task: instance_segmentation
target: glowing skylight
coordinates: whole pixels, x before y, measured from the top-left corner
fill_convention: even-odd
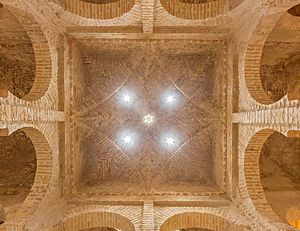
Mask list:
[[[126,92],[123,96],[123,97],[124,102],[128,102],[127,103],[131,101],[131,96],[127,93]]]
[[[174,95],[168,95],[166,98],[166,102],[169,104],[173,104],[175,100],[175,99]]]
[[[144,122],[149,125],[149,124],[153,123],[154,119],[154,116],[149,114],[145,116],[144,117]]]
[[[172,137],[167,137],[166,140],[166,144],[167,142],[168,146],[174,146],[175,142],[175,139]]]
[[[124,139],[123,140],[125,144],[132,144],[133,142],[132,138],[130,137],[132,136],[126,136],[122,138]]]

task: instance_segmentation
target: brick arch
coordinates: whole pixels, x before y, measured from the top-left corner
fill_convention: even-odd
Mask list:
[[[240,231],[245,229],[246,228],[242,226],[237,224],[232,223],[224,218],[213,214],[194,212],[187,212],[185,213],[177,214],[173,216],[168,219],[161,225],[160,230],[161,231],[171,231],[189,228],[200,228],[204,229],[221,231],[225,230],[236,231]]]
[[[260,157],[262,149],[264,144],[271,135],[277,131],[270,129],[265,129],[256,133],[250,140],[247,147],[245,153],[244,166],[244,171],[247,190],[251,200],[255,208],[267,221],[271,223],[276,222],[283,223],[279,217],[273,210],[266,199],[263,187],[261,183],[260,176],[260,168],[259,170],[260,162]]]
[[[52,63],[50,50],[48,42],[41,28],[32,15],[29,13],[11,6],[3,6],[10,11],[15,16],[26,31],[27,34],[31,40],[35,56],[35,64],[36,68],[35,72],[35,77],[32,88],[29,93],[21,99],[28,101],[32,101],[37,100],[44,96],[48,89],[52,75]]]
[[[48,191],[52,174],[53,163],[52,152],[48,142],[44,135],[39,130],[30,127],[26,127],[21,129],[30,139],[34,146],[36,154],[37,164],[35,177],[33,185],[29,194],[17,212],[17,213],[7,217],[5,224],[4,222],[5,227],[17,227],[22,229],[34,214],[39,206],[43,200],[45,196]]]
[[[65,10],[73,14],[81,16],[87,18],[100,19],[102,20],[107,19],[111,19],[119,17],[128,12],[132,9],[135,4],[135,0],[105,0],[101,3],[98,3],[94,0],[51,0],[59,5]]]
[[[271,99],[270,95],[267,94],[262,85],[261,81],[260,72],[261,60],[265,43],[270,34],[283,14],[287,12],[293,6],[300,3],[299,0],[295,1],[291,0],[278,0],[273,4],[277,6],[270,9],[270,10],[274,11],[277,9],[281,12],[275,13],[267,12],[262,18],[256,28],[250,39],[246,53],[245,64],[245,69],[244,69],[246,85],[251,96],[258,102],[262,104],[270,104],[276,102],[275,100]]]
[[[196,1],[182,0],[160,0],[162,7],[170,14],[179,18],[188,19],[198,20],[203,19],[214,17],[226,13],[226,6],[227,0],[200,0]]]
[[[97,228],[108,227],[124,231],[135,231],[135,228],[132,222],[126,217],[117,213],[100,211],[96,211],[98,212],[89,212],[83,213],[69,217],[65,219],[60,223],[54,226],[51,230],[52,231],[64,230],[71,231],[76,231],[83,230],[91,228]]]

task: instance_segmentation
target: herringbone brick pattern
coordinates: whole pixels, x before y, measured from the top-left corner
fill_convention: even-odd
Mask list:
[[[81,181],[91,186],[95,186],[113,183],[117,184],[124,183],[134,186],[143,193],[153,194],[163,191],[185,191],[186,184],[191,184],[196,192],[203,186],[214,185],[212,175],[213,163],[212,158],[214,146],[221,142],[214,138],[217,127],[221,126],[222,108],[214,92],[214,86],[219,83],[214,78],[214,60],[216,50],[208,47],[200,47],[193,52],[189,52],[191,44],[184,49],[174,51],[174,45],[162,46],[158,43],[150,43],[146,45],[116,48],[111,44],[105,44],[95,52],[87,48],[83,49],[84,77],[84,89],[77,90],[82,93],[77,99],[75,118],[80,141],[80,150],[83,154],[85,163]],[[177,93],[178,99],[178,104],[168,108],[164,104],[162,95],[166,90]],[[123,131],[134,131],[136,135],[135,145],[129,148],[124,145],[121,138]],[[126,91],[134,92],[133,105],[126,107],[120,101],[120,94]],[[164,134],[176,134],[178,143],[173,148],[169,148],[164,145]],[[149,113],[155,117],[153,124],[148,125],[143,122],[143,117]]]

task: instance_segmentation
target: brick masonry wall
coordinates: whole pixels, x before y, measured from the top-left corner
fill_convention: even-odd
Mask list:
[[[175,216],[175,221],[188,225],[190,220],[189,215],[178,215],[192,212],[200,226],[211,225],[208,227],[216,229],[228,228],[233,231],[236,226],[252,230],[289,230],[290,228],[273,220],[272,214],[267,203],[264,199],[263,193],[258,175],[257,160],[259,153],[259,147],[269,134],[270,129],[279,131],[286,135],[289,130],[299,130],[299,101],[288,101],[286,97],[271,105],[260,104],[251,97],[245,81],[247,68],[251,77],[257,74],[256,64],[260,58],[261,53],[256,51],[256,40],[260,46],[262,40],[267,36],[270,25],[277,15],[266,16],[267,21],[256,31],[254,37],[250,36],[263,16],[276,12],[281,13],[293,5],[300,3],[298,0],[260,1],[245,0],[240,6],[240,16],[244,13],[244,18],[235,25],[233,33],[233,49],[237,48],[239,52],[239,70],[237,74],[239,81],[239,105],[233,117],[233,121],[238,127],[238,135],[237,162],[238,174],[237,178],[239,192],[235,198],[231,198],[234,205],[223,208],[219,206],[208,208],[204,206],[184,207],[168,206],[164,207],[156,206],[151,201],[146,203],[139,202],[138,206],[128,205],[118,206],[113,203],[107,205],[83,205],[82,201],[78,203],[66,202],[61,196],[60,191],[62,182],[59,177],[60,158],[63,153],[59,149],[59,142],[61,136],[58,124],[64,121],[64,113],[58,110],[58,98],[57,75],[58,71],[57,34],[64,31],[57,23],[56,13],[60,14],[60,22],[64,20],[79,25],[110,25],[119,23],[122,25],[138,23],[141,18],[139,2],[133,8],[131,13],[118,18],[105,21],[91,20],[65,12],[59,6],[43,1],[3,0],[4,5],[8,4],[26,11],[34,13],[35,20],[39,22],[47,40],[51,57],[51,64],[52,77],[47,91],[43,97],[33,102],[27,102],[19,99],[10,94],[5,98],[0,98],[1,128],[8,128],[9,134],[26,126],[25,132],[34,140],[37,147],[37,160],[40,165],[34,188],[20,210],[21,216],[11,217],[7,226],[2,226],[0,230],[22,230],[26,228],[30,230],[47,230],[57,223],[53,230],[76,230],[83,227],[100,226],[99,218],[105,218],[101,222],[112,222],[111,225],[122,224],[131,231],[133,223],[135,230],[152,229],[154,222],[154,227],[157,231],[168,219]],[[229,18],[224,16],[202,21],[180,20],[167,14],[161,7],[158,2],[155,2],[156,25],[164,25],[174,23],[174,25],[220,25],[228,22]],[[254,61],[254,73],[245,65],[246,54],[253,54]],[[66,85],[70,87],[70,83],[66,73]],[[173,224],[167,223],[166,227],[173,228]],[[68,66],[68,57],[67,55],[64,65]],[[246,63],[252,65],[249,56]],[[69,151],[72,145],[68,143]],[[244,27],[239,26],[245,22]],[[66,95],[70,93],[68,88]],[[88,203],[93,204],[93,200]]]
[[[182,207],[152,207],[150,202],[145,202],[143,206],[89,206],[79,207],[74,205],[66,209],[63,221],[54,226],[51,230],[74,230],[91,228],[96,227],[110,227],[126,231],[135,230],[139,231],[148,230],[165,230],[172,231],[179,228],[179,226],[185,227],[206,227],[215,230],[247,230],[248,225],[246,220],[234,207],[222,208],[204,208]],[[145,211],[149,211],[150,206],[152,208],[149,214],[145,217]],[[156,221],[155,226],[152,222]],[[143,212],[144,216],[140,216]],[[133,229],[132,224],[135,229]]]
[[[259,158],[261,149],[266,139],[275,131],[270,129],[265,129],[262,127],[257,127],[245,125],[239,125],[239,140],[238,165],[243,167],[239,169],[239,188],[240,194],[236,200],[239,205],[240,209],[244,210],[247,217],[252,220],[251,225],[251,230],[290,230],[287,226],[283,224],[271,208],[267,201],[260,181],[259,164]]]
[[[259,162],[261,183],[265,192],[266,198],[271,207],[281,219],[283,222],[287,222],[286,220],[287,211],[299,203],[300,193],[298,186],[300,182],[300,172],[299,168],[300,164],[300,139],[297,137],[287,137],[275,131],[265,142],[262,149]]]
[[[99,227],[109,227],[119,229],[126,231],[143,230],[141,229],[142,211],[142,206],[115,206],[113,205],[109,206],[93,205],[79,206],[75,204],[74,205],[70,204],[66,208],[63,215],[60,219],[57,224],[53,226],[51,230],[75,230],[83,229]]]
[[[8,136],[5,134],[1,134],[4,135],[0,137],[0,177],[0,203],[4,208],[6,216],[14,212],[23,202],[27,196],[31,189],[34,181],[36,169],[36,156],[34,147],[29,137],[25,133],[19,130]],[[15,171],[16,168],[19,171]]]
[[[0,10],[0,14],[3,19],[0,24],[1,29],[0,42],[1,40],[0,61],[1,62],[0,69],[0,74],[1,78],[0,89],[4,89],[8,90],[20,98],[24,97],[25,95],[29,93],[32,87],[34,81],[35,75],[35,58],[32,43],[25,30],[21,25],[17,18],[7,9],[1,6]]]
[[[38,99],[45,94],[48,88],[51,77],[51,59],[50,52],[47,39],[45,38],[41,29],[34,19],[31,15],[19,9],[16,9],[10,6],[5,7],[15,14],[19,21],[21,23],[32,42],[32,46],[34,51],[35,56],[34,61],[35,59],[35,76],[33,84],[28,94],[22,97],[26,100],[34,100]]]
[[[95,16],[97,15],[90,15],[91,13],[90,7],[86,7],[87,10],[83,12],[83,15],[78,13],[79,9],[77,5],[73,13],[73,14],[65,10],[59,3],[58,5],[59,0],[52,1],[45,1],[45,4],[49,5],[54,12],[62,19],[70,24],[74,25],[83,26],[104,26],[123,25],[138,24],[141,19],[141,5],[139,0],[137,0],[131,8],[126,9],[130,11],[127,14],[124,8],[122,12],[117,10],[117,6],[119,2],[118,1],[112,5],[107,6],[109,9],[113,6],[116,10],[113,14],[121,14],[116,17],[112,17],[109,12],[105,13],[106,20],[101,20]],[[105,17],[100,11],[100,7],[96,7],[95,12],[99,12],[97,17]],[[90,3],[85,3],[84,2],[85,6],[90,6]],[[73,5],[69,5],[69,7]]]
[[[290,130],[299,130],[299,101],[288,101],[286,97],[275,103],[268,98],[263,90],[260,79],[260,64],[262,52],[261,50],[265,41],[272,29],[270,25],[275,25],[276,22],[287,9],[293,5],[299,3],[299,1],[278,1],[269,9],[272,14],[266,13],[266,8],[262,7],[251,14],[249,11],[249,19],[240,23],[244,26],[236,28],[236,42],[239,41],[236,45],[239,50],[239,70],[237,79],[239,86],[239,92],[237,112],[233,114],[233,122],[237,124],[239,132],[238,135],[238,165],[239,173],[235,176],[238,180],[240,195],[234,200],[238,207],[243,210],[247,217],[251,220],[251,230],[288,230],[289,228],[277,220],[276,216],[266,200],[261,186],[258,165],[259,167],[258,159],[260,152],[259,146],[263,144],[267,137],[275,131],[281,131],[284,135]],[[259,19],[256,24],[254,19]],[[272,131],[266,133],[263,131]],[[252,20],[248,21],[251,16]],[[248,157],[247,153],[251,153]]]
[[[83,17],[97,19],[107,19],[116,18],[121,16],[127,12],[131,10],[135,3],[135,1],[133,0],[122,0],[114,1],[106,3],[97,3],[90,3],[86,1],[78,0],[63,0],[65,1],[57,0],[53,0],[55,3],[61,5],[65,10],[70,12],[73,14],[79,15]]]
[[[49,210],[49,204],[53,204],[53,200],[58,200],[59,196],[59,146],[58,148],[59,133],[57,121],[64,121],[64,113],[57,110],[58,106],[57,70],[58,66],[57,61],[57,40],[56,38],[58,30],[53,30],[53,25],[50,24],[56,20],[45,22],[45,13],[38,12],[37,8],[33,8],[34,1],[24,3],[21,1],[2,1],[5,7],[20,16],[29,34],[32,33],[32,39],[36,45],[35,50],[35,54],[40,61],[41,75],[47,77],[47,86],[41,87],[45,82],[41,82],[37,81],[37,95],[30,99],[37,99],[29,102],[18,98],[9,93],[3,98],[0,97],[0,128],[7,128],[10,134],[21,128],[32,140],[36,149],[37,161],[37,171],[33,187],[27,198],[17,213],[8,217],[4,226],[2,224],[1,229],[14,230],[24,230],[25,226],[33,230],[37,230],[40,222],[43,222],[44,215],[38,211]],[[26,17],[28,12],[35,17]]]
[[[26,102],[15,97],[8,93],[8,98],[0,98],[2,104],[19,105],[23,105],[35,108],[54,109],[56,108],[58,103],[57,80],[57,70],[58,66],[57,61],[57,38],[59,30],[59,26],[56,31],[51,23],[55,23],[55,20],[45,20],[45,16],[40,13],[36,12],[37,10],[32,6],[35,6],[34,1],[31,1],[30,4],[21,4],[15,1],[2,1],[5,7],[14,12],[24,21],[24,27],[28,29],[31,38],[34,43],[41,52],[40,61],[41,59],[41,67],[42,79],[46,78],[48,80],[46,81],[37,81],[39,87],[37,95],[30,99],[31,102]],[[47,87],[41,87],[45,90],[42,95],[39,95],[41,92],[40,84],[44,84],[48,81],[47,85],[46,83]],[[49,13],[49,19],[53,16]],[[45,49],[49,49],[50,50],[46,52]],[[33,102],[32,99],[36,99]],[[49,64],[49,59],[51,60]],[[49,72],[51,74],[49,77]]]
[[[216,17],[217,15],[224,14],[226,10],[226,2],[225,0],[221,0],[211,1],[204,3],[186,3],[182,1],[178,0],[162,0],[161,3],[165,10],[170,14],[180,18],[197,20],[198,19],[203,19],[207,18]]]
[[[248,222],[244,218],[234,207],[223,207],[214,208],[204,207],[200,208],[184,207],[163,207],[157,206],[155,209],[155,216],[156,226],[155,230],[164,230],[171,231],[179,229],[197,227],[206,229],[217,230],[247,230],[248,226]]]
[[[261,106],[261,104],[271,104],[275,102],[275,101],[271,99],[269,95],[267,95],[261,83],[260,73],[260,69],[261,59],[263,51],[264,46],[267,39],[272,30],[278,21],[282,16],[289,8],[297,3],[297,1],[280,1],[275,8],[271,10],[273,14],[267,14],[262,8],[260,13],[258,10],[257,14],[265,14],[258,23],[256,29],[252,26],[248,25],[253,28],[253,33],[252,35],[248,34],[244,41],[245,45],[242,49],[246,49],[245,51],[241,51],[241,60],[246,60],[241,62],[241,70],[244,70],[241,74],[240,85],[240,109],[248,108],[252,106]],[[277,8],[279,10],[274,10]]]

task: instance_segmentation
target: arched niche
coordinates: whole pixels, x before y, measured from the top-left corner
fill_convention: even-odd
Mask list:
[[[272,209],[280,218],[285,224],[292,224],[290,210],[296,206],[300,206],[300,137],[287,137],[278,132],[275,132],[269,136],[263,145],[261,152],[259,164],[261,183],[268,203]]]
[[[295,77],[292,81],[295,83],[291,83],[291,78],[286,71],[293,66],[288,67],[289,60],[300,54],[299,39],[299,35],[300,21],[295,17],[288,13],[289,8],[293,6],[292,1],[283,6],[279,6],[281,10],[284,9],[285,11],[273,14],[268,14],[261,19],[249,42],[245,62],[245,78],[247,87],[250,94],[256,101],[262,104],[270,104],[279,100],[290,93],[291,97],[288,98],[293,99],[300,86],[298,87],[299,83]],[[294,85],[291,89],[290,85]]]
[[[288,153],[291,158],[291,152],[294,159],[296,158],[293,148],[297,147],[298,141],[294,144],[295,140],[291,140],[283,135],[271,129],[265,129],[256,133],[250,140],[246,149],[244,163],[244,171],[247,190],[252,203],[259,214],[269,223],[281,228],[284,227],[289,231],[288,224],[285,218],[288,207],[300,198],[298,194],[290,191],[296,184],[291,182],[291,179],[284,175],[289,175],[284,171],[289,171],[292,169],[287,166],[290,161],[285,160],[286,156],[284,154]],[[276,191],[276,186],[279,190],[280,187],[286,187],[286,191]],[[290,197],[285,197],[293,195],[294,200]],[[298,138],[290,138],[293,139],[300,139]]]
[[[162,7],[170,14],[179,18],[185,19],[198,20],[215,17],[226,13],[241,4],[245,0],[160,0]]]
[[[22,130],[18,130],[9,136],[0,136],[0,185],[1,183],[0,192],[0,203],[2,206],[2,214],[0,217],[0,222],[4,223],[6,215],[15,213],[28,196],[33,185],[36,172],[36,154],[34,146],[30,138]]]
[[[8,135],[7,129],[0,129],[0,152],[1,158],[0,162],[1,166],[0,172],[1,176],[1,184],[5,187],[1,187],[0,197],[0,201],[3,210],[0,209],[0,216],[5,217],[2,226],[14,226],[23,227],[29,221],[44,198],[49,186],[52,173],[52,152],[46,139],[41,132],[33,128],[22,128]]]
[[[52,231],[60,231],[58,230],[65,231],[63,230],[70,231],[80,231],[84,230],[85,231],[90,230],[95,231],[101,228],[108,228],[117,230],[128,231],[135,231],[135,227],[131,221],[127,218],[117,213],[99,211],[95,212],[84,212],[80,214],[65,218],[64,220],[50,229]]]
[[[266,40],[263,50],[261,62],[261,72],[260,70],[261,81],[264,89],[273,101],[277,101],[286,95],[287,95],[289,100],[300,99],[300,53],[299,38],[300,34],[297,28],[300,28],[300,23],[299,19],[286,13],[278,22]]]
[[[160,227],[160,231],[172,231],[176,230],[187,231],[185,230],[192,231],[208,230],[219,231],[238,231],[245,230],[245,227],[231,222],[222,217],[217,216],[213,214],[194,212],[186,212],[188,213],[183,213],[175,215],[166,220]]]
[[[43,96],[47,91],[51,78],[51,68],[52,68],[50,52],[47,39],[45,37],[40,27],[31,14],[22,10],[13,7],[2,5],[0,8],[0,40],[1,44],[0,59],[0,90],[7,90],[19,98],[29,101],[37,100]]]
[[[260,75],[261,81],[262,86],[267,95],[268,95],[273,102],[275,102],[279,100],[284,97],[287,93],[287,81],[286,76],[285,61],[279,57],[283,55],[278,54],[278,59],[274,60],[274,48],[275,44],[268,44],[268,42],[267,42],[263,50],[263,55],[262,55]]]
[[[0,22],[0,39],[1,43],[0,56],[0,88],[8,90],[13,94],[19,98],[22,98],[29,93],[32,88],[34,83],[36,70],[35,61],[35,56],[32,42],[27,34],[25,29],[14,15],[7,9],[2,6],[0,9],[0,13],[1,17]]]
[[[100,20],[117,18],[128,12],[132,9],[135,4],[135,0],[62,0],[51,0],[59,5],[65,10],[71,13],[87,18],[99,19]]]
[[[225,13],[226,0],[160,0],[162,7],[170,14],[179,18],[186,19],[198,20],[208,18],[215,17],[217,16]]]

